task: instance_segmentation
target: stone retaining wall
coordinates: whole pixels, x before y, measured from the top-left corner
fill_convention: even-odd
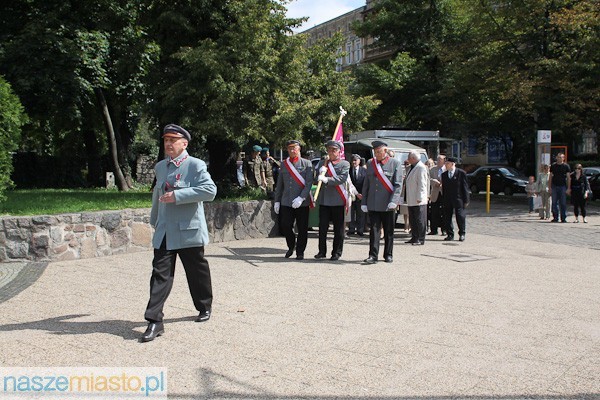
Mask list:
[[[98,257],[129,252],[150,250],[153,230],[149,223],[150,209],[127,209],[118,211],[108,211],[26,217],[0,217],[0,262],[17,261],[57,261]],[[241,203],[229,202],[204,203],[210,238],[212,242],[231,241],[272,236],[278,233],[271,201],[250,201]]]

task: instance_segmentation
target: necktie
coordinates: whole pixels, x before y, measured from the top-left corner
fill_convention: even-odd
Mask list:
[[[448,173],[449,178],[452,179],[453,175],[453,173],[454,172],[450,171]]]

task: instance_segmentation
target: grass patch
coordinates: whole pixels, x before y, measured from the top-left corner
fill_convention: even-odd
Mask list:
[[[118,210],[130,208],[150,208],[152,196],[149,186],[144,186],[120,193],[117,189],[29,189],[5,191],[6,201],[0,203],[0,216],[23,216],[47,215],[109,210]],[[245,201],[267,199],[262,189],[227,187],[222,187],[218,193],[215,201]]]
[[[90,211],[113,210],[132,208],[147,208],[151,207],[152,194],[147,186],[139,189],[134,189],[127,192],[120,192],[115,189],[38,189],[5,191],[6,201],[0,203],[0,214],[4,215],[21,216],[73,213]]]

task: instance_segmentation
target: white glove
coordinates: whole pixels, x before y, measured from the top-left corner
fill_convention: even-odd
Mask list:
[[[280,202],[275,202],[274,205],[274,210],[276,214],[279,214],[280,208]]]
[[[328,178],[322,175],[319,175],[318,177],[318,181],[320,181],[324,183],[327,183],[328,182]]]
[[[302,204],[304,200],[304,199],[300,197],[296,197],[293,201],[292,204],[292,208],[296,209],[300,207]]]
[[[395,210],[397,208],[397,204],[392,202],[391,202],[387,205],[387,209],[390,210]]]
[[[366,205],[361,205],[361,208],[362,212],[367,213],[368,211],[368,209]]]

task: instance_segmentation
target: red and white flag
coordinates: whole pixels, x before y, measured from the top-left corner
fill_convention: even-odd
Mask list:
[[[344,159],[345,161],[345,153],[344,144],[343,131],[342,124],[341,121],[337,130],[333,139],[333,140],[337,141],[341,144],[340,159]]]

